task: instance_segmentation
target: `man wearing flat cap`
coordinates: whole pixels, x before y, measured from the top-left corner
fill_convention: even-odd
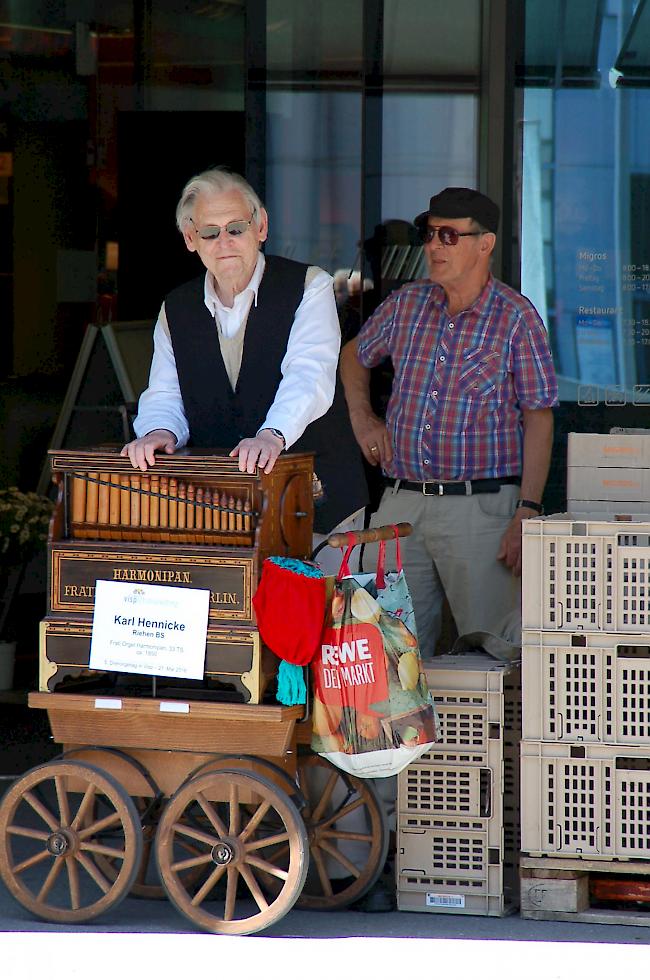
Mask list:
[[[355,436],[367,461],[383,469],[386,486],[373,525],[411,521],[414,531],[403,543],[403,561],[414,603],[418,633],[423,657],[432,658],[440,632],[443,600],[446,595],[459,635],[480,630],[495,632],[520,604],[521,521],[539,515],[550,461],[553,427],[552,407],[558,402],[557,386],[546,330],[535,308],[526,298],[491,275],[490,265],[499,223],[499,206],[475,189],[450,187],[431,197],[429,209],[414,218],[425,250],[429,278],[409,283],[388,297],[342,351],[341,372]],[[369,369],[390,357],[395,373],[385,424],[373,413],[368,396]]]

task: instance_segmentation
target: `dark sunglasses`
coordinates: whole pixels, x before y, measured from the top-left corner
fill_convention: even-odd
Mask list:
[[[198,235],[202,240],[211,241],[218,239],[222,230],[226,231],[228,235],[235,237],[242,235],[248,228],[254,219],[256,213],[254,210],[249,220],[235,220],[228,222],[225,226],[213,225],[198,228],[191,217],[189,219],[193,224]]]
[[[433,241],[437,234],[441,243],[445,246],[456,246],[460,238],[464,237],[477,236],[481,235],[485,232],[480,231],[466,232],[461,232],[450,226],[440,225],[442,226],[428,226],[420,228],[420,238],[423,244],[429,243]]]

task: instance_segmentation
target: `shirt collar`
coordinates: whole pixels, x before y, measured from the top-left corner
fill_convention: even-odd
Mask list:
[[[257,260],[255,268],[248,284],[241,293],[236,295],[233,308],[239,304],[240,298],[244,296],[248,291],[252,291],[253,295],[253,305],[257,306],[259,288],[265,269],[265,259],[264,255],[260,250]],[[224,310],[228,309],[221,303],[217,294],[212,273],[206,269],[204,289],[204,301],[206,306],[212,315],[215,315],[218,310]]]
[[[481,292],[474,302],[467,310],[480,317],[487,313],[491,302],[494,284],[494,279],[490,272],[486,283]]]
[[[477,297],[472,304],[462,311],[463,314],[470,314],[480,317],[487,313],[491,303],[494,285],[494,278],[490,272],[485,285]],[[440,301],[446,307],[446,296],[443,288],[440,284],[433,282],[429,282]]]

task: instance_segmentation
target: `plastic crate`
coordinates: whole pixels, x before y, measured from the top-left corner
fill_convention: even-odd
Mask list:
[[[597,744],[570,745],[561,743],[521,741],[521,848],[524,853],[537,856],[575,855],[606,860],[650,859],[650,759],[647,749]]]
[[[398,839],[397,874],[398,908],[402,910],[503,916],[513,910],[517,903],[519,836],[519,743],[521,724],[521,693],[519,664],[502,664],[482,652],[436,658],[435,665],[426,665],[427,679],[439,714],[441,740],[398,776]]]
[[[650,432],[642,433],[633,433],[613,432],[605,434],[593,433],[576,433],[572,432],[568,434],[567,463],[569,467],[603,467],[641,469],[646,468],[650,469]]]
[[[478,766],[459,766],[440,764],[415,764],[406,767],[398,776],[398,809],[400,826],[409,816],[411,826],[421,826],[420,819],[440,815],[454,815],[466,817],[490,817],[494,803],[494,775],[492,769]]]
[[[518,891],[518,854],[512,843],[493,820],[441,820],[434,829],[407,830],[398,829],[397,878],[398,906],[400,910],[493,915],[506,915],[516,907]]]
[[[622,520],[640,523],[650,521],[650,502],[610,500],[597,500],[570,498],[567,501],[567,509],[574,520]]]
[[[482,652],[442,656],[425,665],[425,674],[439,718],[439,740],[430,753],[420,758],[420,762],[441,761],[451,752],[460,763],[484,764],[491,745],[496,741],[520,738],[521,727],[521,677],[519,664],[502,663]]]
[[[571,742],[599,742],[623,745],[645,745],[650,751],[650,634],[574,633],[524,631],[522,639],[523,737],[528,740]]]
[[[646,510],[650,501],[650,469],[616,468],[609,466],[568,466],[567,471],[567,498],[595,501],[618,502],[619,509],[622,501],[626,503],[622,506],[632,507],[638,511]],[[590,510],[602,509],[593,505]]]
[[[634,522],[610,520],[577,519],[568,513],[524,521],[523,526],[522,623],[524,629],[545,630],[628,632],[650,632],[650,522]]]

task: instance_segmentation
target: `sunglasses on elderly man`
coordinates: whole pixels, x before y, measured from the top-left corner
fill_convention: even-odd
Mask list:
[[[219,238],[222,230],[226,230],[227,234],[233,237],[237,237],[244,234],[254,219],[256,213],[254,210],[249,220],[235,220],[228,222],[225,226],[215,225],[208,225],[198,229],[192,218],[189,219],[193,224],[198,235],[202,240],[209,241],[213,241]]]
[[[427,226],[419,228],[420,237],[421,241],[425,244],[433,241],[437,234],[440,241],[444,246],[456,246],[460,238],[464,237],[477,236],[481,235],[485,232],[480,231],[460,232],[451,226],[442,225],[440,226]]]

